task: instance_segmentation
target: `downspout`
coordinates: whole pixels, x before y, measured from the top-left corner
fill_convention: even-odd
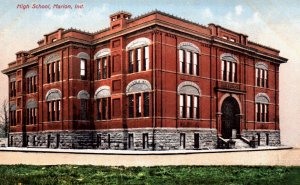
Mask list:
[[[156,86],[155,71],[156,53],[155,47],[156,35],[155,31],[154,30],[152,37],[152,71],[153,87],[153,91],[152,108],[152,126],[153,135],[152,140],[152,150],[155,150],[155,134],[156,116],[156,92],[155,94]]]

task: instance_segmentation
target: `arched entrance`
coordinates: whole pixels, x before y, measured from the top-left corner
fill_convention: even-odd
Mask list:
[[[222,124],[221,129],[222,137],[227,139],[232,137],[232,134],[233,130],[236,130],[236,134],[239,135],[240,133],[240,120],[239,116],[240,112],[239,105],[237,101],[237,100],[230,96],[223,101],[221,109],[222,113],[221,122]]]

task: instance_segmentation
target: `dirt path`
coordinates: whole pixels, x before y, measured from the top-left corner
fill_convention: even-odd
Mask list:
[[[0,164],[7,164],[11,165],[16,164],[45,165],[58,165],[62,164],[85,165],[89,165],[122,166],[146,166],[169,165],[265,165],[296,166],[300,166],[300,149],[287,149],[283,150],[277,150],[233,152],[209,153],[201,153],[181,154],[177,155],[171,154],[155,155],[121,154],[95,153],[53,153],[45,151],[44,152],[24,151],[20,152],[14,151],[0,151]]]

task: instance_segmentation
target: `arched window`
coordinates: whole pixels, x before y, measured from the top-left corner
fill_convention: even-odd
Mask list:
[[[47,83],[53,83],[51,82],[59,81],[61,76],[61,71],[60,60],[61,58],[59,54],[58,53],[54,53],[54,54],[49,55],[45,58],[44,63],[46,66],[47,64]]]
[[[11,105],[10,103],[9,110],[9,116],[10,126],[16,126],[16,120],[17,122],[16,115],[16,105],[17,104],[13,103]]]
[[[149,70],[150,65],[149,54],[149,45],[151,44],[151,40],[147,38],[143,37],[144,38],[139,38],[132,41],[126,46],[126,50],[128,53],[128,72],[130,73],[144,71]]]
[[[111,52],[109,48],[106,48],[102,49],[95,54],[94,58],[97,62],[97,80],[103,79],[110,78],[110,67],[111,69],[110,60],[110,56]]]
[[[186,81],[179,84],[177,89],[179,97],[179,117],[182,118],[190,118],[199,119],[199,103],[200,99],[201,91],[199,87],[196,83],[188,81]]]
[[[220,56],[221,61],[221,77],[223,81],[232,82],[237,82],[237,64],[238,60],[236,56],[233,55],[228,53],[225,53]]]
[[[270,100],[266,93],[258,93],[255,97],[256,113],[256,121],[259,122],[269,122],[269,106]]]
[[[108,86],[101,86],[96,90],[94,98],[96,99],[97,106],[96,111],[97,109],[97,120],[107,120],[111,119],[111,96],[110,87]]]
[[[180,73],[184,73],[188,74],[199,75],[199,59],[200,49],[195,45],[191,43],[187,42],[182,42],[178,45],[179,55],[179,68]]]
[[[26,124],[28,125],[32,124],[36,124],[37,122],[37,104],[36,100],[32,99],[29,99],[26,104]]]
[[[80,119],[81,120],[88,120],[88,104],[90,96],[88,92],[84,90],[82,90],[78,92],[77,99],[81,100],[80,101],[79,120]]]
[[[79,52],[81,53],[78,53],[76,57],[79,58],[80,58],[80,79],[82,80],[86,80],[87,78],[87,62],[90,58],[90,57],[87,53],[83,52]]]
[[[25,76],[26,80],[26,92],[28,93],[32,93],[37,92],[37,72],[35,71],[28,71]]]
[[[48,121],[60,121],[61,119],[61,100],[62,98],[61,91],[57,89],[52,89],[48,91],[45,98],[47,103],[47,111]]]
[[[267,87],[268,87],[268,65],[262,62],[258,62],[255,64],[256,78],[256,86]]]
[[[149,81],[142,79],[132,80],[126,87],[126,92],[128,99],[129,111],[128,116],[129,118],[138,117],[147,117],[149,116],[150,104],[150,93],[152,89]]]

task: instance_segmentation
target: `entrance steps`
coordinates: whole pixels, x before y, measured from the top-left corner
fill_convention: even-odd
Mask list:
[[[241,149],[250,148],[250,146],[248,142],[243,139],[225,139],[221,137],[219,137],[218,140],[218,148],[223,148],[223,149],[227,148],[228,150],[228,148],[235,149]]]

